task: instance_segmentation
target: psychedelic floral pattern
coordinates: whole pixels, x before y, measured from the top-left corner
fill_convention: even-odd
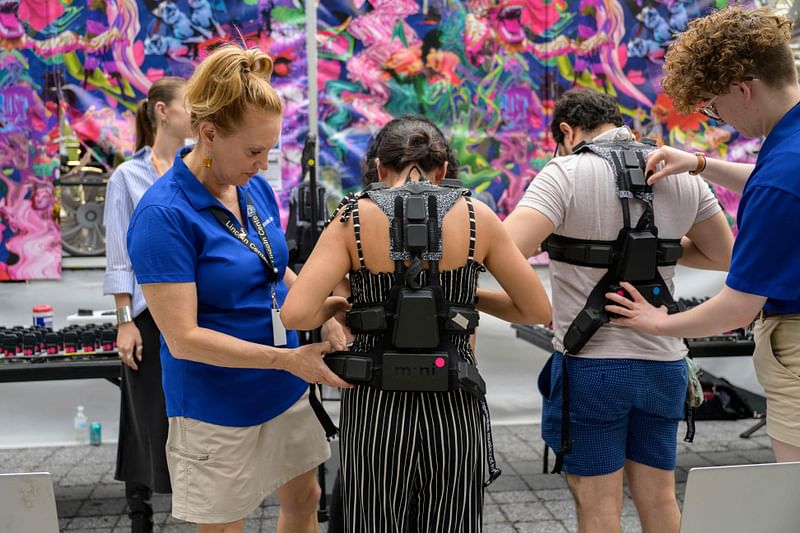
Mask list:
[[[0,179],[0,280],[57,278],[60,274],[61,238],[56,218],[54,184],[59,176],[59,139],[62,131],[72,131],[83,145],[113,161],[131,156],[134,146],[134,114],[137,101],[144,96],[153,81],[165,75],[190,76],[195,66],[216,45],[233,39],[260,47],[275,59],[273,82],[287,105],[282,136],[282,203],[286,205],[289,192],[300,180],[300,155],[308,127],[308,95],[304,4],[297,0],[0,0],[0,149],[2,168]]]

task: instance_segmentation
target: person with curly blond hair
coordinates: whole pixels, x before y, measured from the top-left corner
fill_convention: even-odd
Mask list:
[[[322,362],[324,353],[345,347],[343,329],[333,320],[341,336],[328,336],[329,342],[299,346],[296,332],[284,330],[278,312],[296,276],[287,268],[288,252],[274,192],[258,172],[267,168],[269,150],[277,143],[281,129],[283,102],[269,82],[273,61],[261,51],[229,44],[214,51],[198,67],[186,87],[185,96],[196,144],[178,151],[171,169],[145,193],[133,214],[126,241],[134,271],[154,320],[162,333],[161,356],[168,423],[167,460],[172,488],[172,515],[197,524],[198,532],[241,533],[245,520],[271,492],[277,491],[280,507],[278,533],[309,533],[318,531],[316,509],[320,492],[315,468],[331,455],[328,441],[307,397],[310,382],[349,387]]]
[[[767,8],[753,9],[732,7],[693,21],[671,46],[666,56],[664,88],[684,113],[698,110],[720,123],[726,122],[747,137],[765,137],[755,165],[731,163],[662,146],[650,155],[647,169],[653,171],[650,182],[687,170],[742,194],[737,216],[739,231],[725,285],[717,295],[689,311],[668,316],[666,310],[653,308],[629,285],[633,301],[614,295],[608,295],[616,304],[606,308],[622,316],[614,322],[657,335],[701,337],[749,325],[755,319],[755,349],[753,360],[757,376],[767,395],[767,429],[777,461],[800,461],[800,247],[796,240],[800,232],[800,86],[790,43],[792,22]]]

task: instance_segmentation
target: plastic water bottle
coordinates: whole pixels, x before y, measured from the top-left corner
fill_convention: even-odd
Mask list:
[[[75,439],[77,444],[87,444],[89,441],[88,422],[87,417],[84,412],[84,406],[77,406],[77,412],[74,418],[74,423]]]

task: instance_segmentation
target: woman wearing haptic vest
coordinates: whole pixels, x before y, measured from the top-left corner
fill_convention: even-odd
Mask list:
[[[484,423],[479,397],[462,389],[439,392],[390,391],[363,384],[342,392],[340,449],[345,530],[355,532],[406,531],[414,520],[417,531],[458,532],[480,532],[487,453]],[[471,306],[479,295],[478,309],[519,324],[550,322],[550,304],[541,283],[509,238],[496,215],[479,201],[464,197],[464,191],[456,188],[449,206],[445,196],[439,196],[437,217],[442,215],[439,282],[446,300],[454,305]],[[388,300],[396,263],[390,258],[389,220],[385,204],[366,197],[352,203],[349,211],[339,212],[325,231],[288,296],[281,316],[286,326],[310,330],[349,306],[343,297],[337,302],[327,297],[348,274],[354,305],[381,305]],[[394,189],[407,181],[427,180],[435,185],[454,171],[451,151],[439,129],[424,118],[406,117],[390,121],[377,135],[365,158],[366,175]],[[386,333],[357,333],[349,352],[370,353]],[[469,365],[477,364],[467,335],[450,334],[448,342]],[[506,292],[477,289],[478,275],[486,266]],[[424,264],[418,279],[427,279],[429,265]]]

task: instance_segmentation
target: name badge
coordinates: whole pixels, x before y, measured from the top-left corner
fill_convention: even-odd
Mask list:
[[[287,345],[287,337],[286,330],[280,318],[280,309],[272,308],[271,311],[273,338],[273,345],[276,347],[281,347]]]

